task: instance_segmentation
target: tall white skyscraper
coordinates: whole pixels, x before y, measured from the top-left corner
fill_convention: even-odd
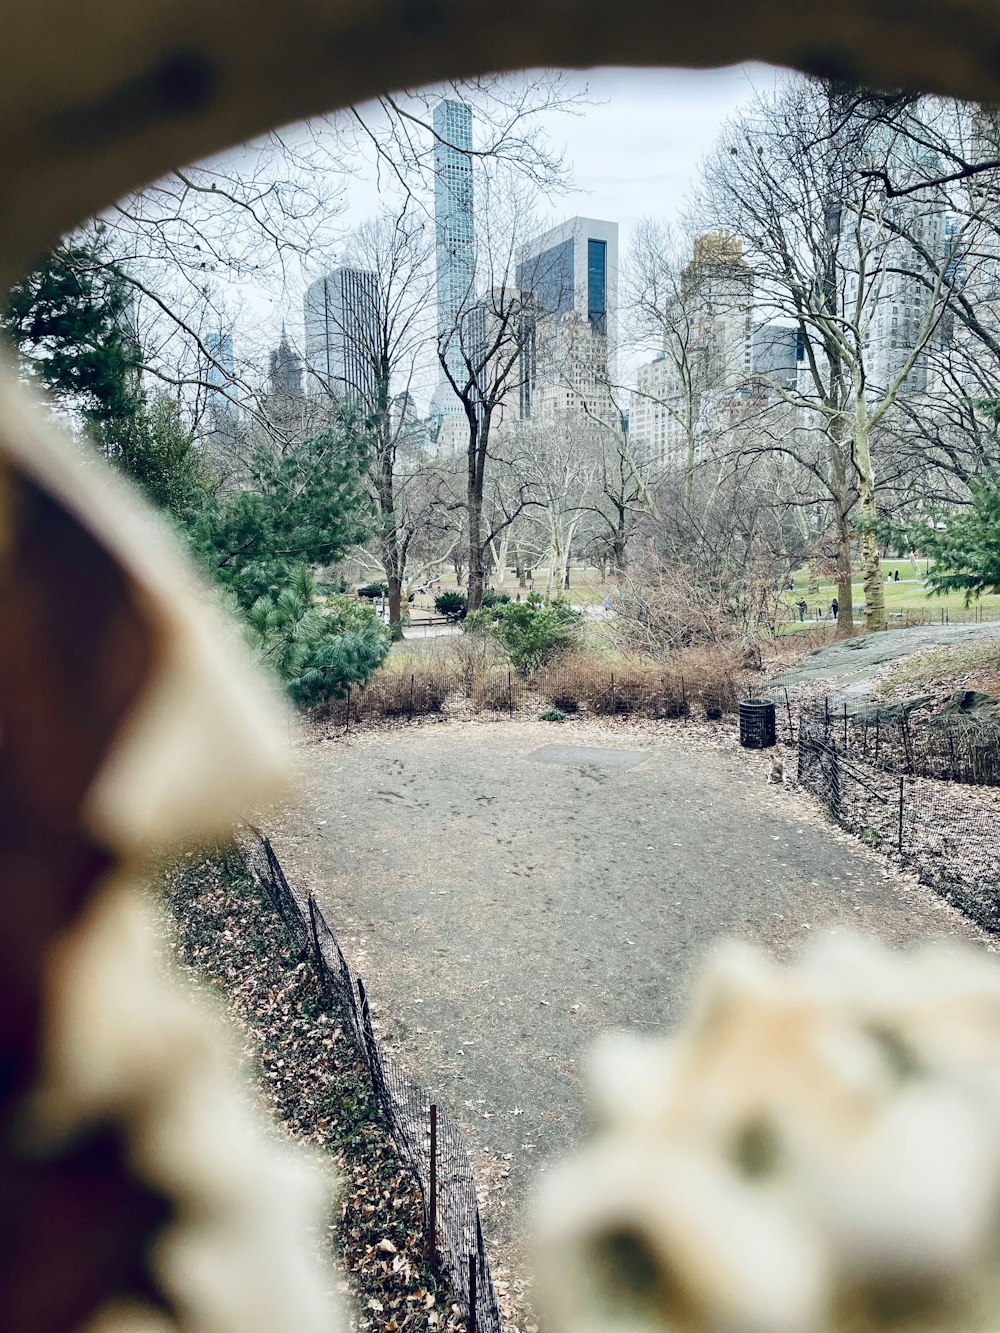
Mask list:
[[[307,290],[304,301],[305,347],[309,387],[323,392],[336,399],[369,411],[374,408],[377,385],[377,282],[374,274],[364,270],[342,267],[312,283]]]
[[[443,100],[433,111],[435,188],[436,276],[437,325],[439,341],[445,348],[448,368],[457,383],[466,377],[461,345],[457,330],[461,313],[470,308],[475,280],[474,215],[473,171],[471,154],[473,120],[471,106],[459,101]],[[459,414],[462,409],[442,366],[431,412],[439,417]]]

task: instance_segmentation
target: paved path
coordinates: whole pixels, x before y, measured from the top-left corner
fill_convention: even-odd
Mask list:
[[[714,749],[678,724],[621,726],[506,722],[423,725],[312,746],[300,754],[306,791],[297,808],[275,827],[274,844],[289,870],[316,889],[329,920],[369,987],[374,1012],[407,1064],[457,1116],[467,1133],[482,1181],[512,1176],[483,1209],[494,1240],[508,1240],[534,1170],[581,1139],[586,1119],[582,1066],[595,1033],[620,1026],[657,1034],[676,1020],[692,969],[719,936],[737,936],[787,957],[810,934],[828,927],[862,927],[896,944],[940,932],[977,939],[975,930],[928,891],[907,885],[873,856],[823,822],[809,798],[764,783],[770,756]],[[597,748],[544,763],[533,752],[554,744],[641,751],[634,766],[610,765]]]
[[[962,625],[923,626],[873,633],[838,642],[820,649],[804,658],[795,669],[781,674],[778,680],[787,685],[804,683],[826,685],[832,694],[854,695],[868,692],[878,669],[885,664],[908,657],[932,647],[962,644],[1000,635],[1000,622]]]

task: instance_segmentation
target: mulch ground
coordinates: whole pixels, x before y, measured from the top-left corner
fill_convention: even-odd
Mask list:
[[[163,874],[168,936],[189,984],[220,997],[242,1054],[245,1073],[278,1132],[322,1151],[337,1175],[336,1201],[325,1240],[339,1267],[338,1290],[351,1306],[351,1329],[458,1333],[466,1327],[449,1293],[436,1283],[425,1261],[421,1198],[380,1118],[363,1066],[319,989],[312,967],[293,954],[281,925],[237,853],[212,857],[192,855],[173,863]]]

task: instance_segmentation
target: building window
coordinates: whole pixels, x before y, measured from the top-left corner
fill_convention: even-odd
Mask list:
[[[606,259],[607,243],[602,240],[588,239],[588,266],[587,270],[588,286],[588,320],[594,332],[606,336],[607,332],[607,289]]]

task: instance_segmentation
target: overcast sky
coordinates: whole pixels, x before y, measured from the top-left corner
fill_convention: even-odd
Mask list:
[[[742,66],[710,71],[604,69],[572,77],[588,87],[594,103],[581,117],[553,116],[550,132],[554,142],[563,142],[578,190],[558,203],[558,210],[568,218],[578,214],[619,222],[621,249],[626,249],[631,225],[644,215],[674,219],[703,159],[712,146],[722,121],[752,96],[756,87],[769,86],[775,74],[765,66]]]

